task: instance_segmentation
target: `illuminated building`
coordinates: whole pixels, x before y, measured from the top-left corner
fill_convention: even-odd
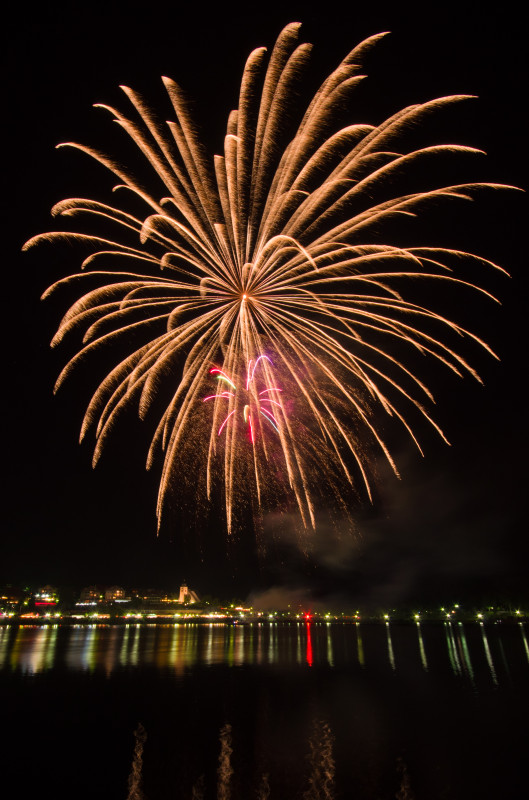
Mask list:
[[[34,601],[36,606],[49,606],[56,605],[59,599],[58,590],[54,587],[47,585],[37,590],[34,595]]]
[[[95,604],[102,601],[104,597],[103,591],[97,586],[88,586],[90,587],[83,588],[80,594],[79,603],[77,604]]]
[[[25,593],[21,590],[8,585],[0,588],[0,607],[14,607],[20,604],[24,599]]]
[[[105,590],[104,597],[105,602],[126,602],[130,600],[130,597],[128,597],[126,591],[122,587],[114,586]]]
[[[180,590],[178,602],[182,604],[190,604],[199,602],[199,598],[197,594],[193,591],[189,589],[185,582],[180,586]]]

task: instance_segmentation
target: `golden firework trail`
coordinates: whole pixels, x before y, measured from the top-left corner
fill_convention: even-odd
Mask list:
[[[224,497],[228,530],[232,529],[241,497],[266,498],[270,481],[284,485],[308,530],[316,521],[315,487],[324,487],[347,512],[342,486],[358,486],[371,498],[367,451],[378,447],[397,471],[379,428],[380,409],[400,421],[419,448],[410,418],[418,413],[443,435],[423,404],[434,397],[406,359],[406,350],[434,358],[458,375],[477,374],[450,342],[455,333],[493,351],[472,333],[415,300],[409,290],[413,283],[427,281],[489,293],[452,273],[460,262],[502,270],[490,261],[453,248],[380,244],[382,225],[417,216],[425,207],[442,199],[470,199],[481,187],[504,188],[496,184],[466,183],[399,193],[399,179],[415,170],[427,176],[429,160],[482,151],[452,143],[402,151],[405,134],[429,115],[466,99],[458,94],[406,107],[378,125],[351,124],[341,128],[335,120],[362,79],[362,56],[386,34],[373,35],[354,48],[324,81],[287,137],[299,77],[309,58],[310,44],[298,43],[299,23],[284,28],[268,57],[265,47],[251,52],[243,73],[237,109],[229,114],[223,153],[210,160],[198,136],[183,92],[173,80],[163,78],[175,118],[162,124],[135,90],[121,86],[133,109],[130,117],[108,106],[102,106],[133,140],[164,189],[155,195],[115,160],[82,144],[66,143],[96,159],[118,177],[117,194],[132,193],[137,214],[93,199],[70,198],[55,205],[54,216],[88,218],[118,231],[110,239],[94,233],[52,232],[33,237],[25,246],[65,238],[91,247],[81,272],[54,283],[44,297],[60,286],[96,278],[100,285],[85,292],[64,317],[51,345],[77,330],[84,331],[84,346],[59,375],[57,389],[86,357],[116,343],[143,338],[110,372],[91,397],[80,436],[95,432],[94,466],[122,411],[135,402],[144,420],[160,394],[170,393],[148,452],[148,469],[163,452],[157,514],[160,523],[163,508],[200,436],[200,458],[194,457],[209,499],[219,486]],[[217,392],[213,389],[215,372],[226,380]],[[249,417],[254,427],[251,436],[243,436]]]

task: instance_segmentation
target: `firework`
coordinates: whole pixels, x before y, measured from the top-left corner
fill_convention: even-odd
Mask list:
[[[160,396],[167,398],[148,451],[147,468],[163,460],[157,510],[158,520],[191,451],[208,499],[221,486],[229,531],[232,527],[238,501],[247,496],[261,505],[271,483],[292,499],[306,528],[315,526],[317,489],[348,511],[348,490],[372,497],[368,453],[378,447],[396,473],[396,467],[380,431],[381,411],[399,421],[417,446],[416,417],[423,418],[444,436],[424,405],[434,397],[415,371],[413,353],[430,356],[456,374],[478,376],[451,342],[464,337],[492,353],[485,343],[453,321],[416,300],[415,283],[429,282],[491,295],[452,271],[461,264],[502,270],[490,261],[454,248],[381,244],[383,225],[417,217],[427,205],[447,199],[470,199],[481,187],[504,188],[494,184],[465,183],[399,191],[402,174],[427,176],[429,160],[480,153],[472,147],[450,144],[403,150],[406,132],[429,115],[466,98],[457,94],[406,107],[378,125],[354,123],[341,128],[336,118],[361,80],[362,57],[385,33],[370,37],[352,50],[323,83],[294,125],[290,121],[297,84],[309,57],[310,45],[298,44],[299,24],[290,24],[282,31],[268,59],[264,47],[251,53],[243,73],[238,108],[229,114],[223,154],[210,159],[202,146],[180,87],[163,77],[175,118],[162,125],[136,91],[121,87],[134,109],[130,117],[101,105],[128,134],[150,166],[157,189],[148,190],[119,163],[84,145],[68,143],[100,162],[118,177],[117,194],[134,196],[133,210],[94,200],[71,198],[55,205],[54,216],[86,218],[95,224],[94,232],[51,232],[32,238],[26,245],[65,238],[90,247],[80,271],[51,286],[44,297],[65,284],[80,284],[82,295],[61,321],[53,346],[75,331],[84,331],[83,347],[60,374],[56,388],[91,354],[124,342],[129,349],[95,391],[83,420],[81,437],[95,433],[94,466],[121,414],[134,403],[145,420]],[[218,391],[211,393],[213,378],[218,378]],[[101,228],[117,233],[102,237]]]
[[[279,433],[278,425],[280,424],[274,413],[273,405],[282,410],[282,405],[276,398],[282,390],[278,387],[267,385],[259,391],[255,390],[256,377],[255,372],[262,359],[266,359],[270,363],[268,356],[260,355],[255,362],[250,361],[247,370],[247,375],[245,387],[246,395],[242,413],[244,421],[248,428],[248,437],[251,443],[255,444],[258,427],[260,420],[260,415]],[[217,368],[211,368],[210,375],[216,375],[219,381],[227,383],[233,391],[224,391],[219,394],[205,396],[204,401],[215,399],[222,399],[228,402],[228,410],[235,404],[237,387],[233,381],[221,370]],[[223,421],[218,432],[219,437],[228,422],[236,412],[236,408],[231,408]]]

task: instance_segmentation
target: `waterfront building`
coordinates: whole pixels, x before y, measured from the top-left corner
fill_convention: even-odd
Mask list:
[[[46,585],[35,592],[34,597],[34,602],[36,606],[53,606],[57,604],[59,599],[58,590],[50,585]]]
[[[23,590],[14,587],[8,584],[7,586],[3,586],[0,590],[0,607],[13,608],[21,604],[24,599],[26,594]]]
[[[181,604],[191,604],[199,602],[199,597],[194,591],[189,589],[185,582],[180,586],[180,590],[178,602]]]
[[[78,604],[81,605],[87,604],[94,605],[104,600],[104,594],[101,588],[96,586],[90,586],[82,589],[80,595]]]
[[[113,586],[105,590],[104,597],[105,602],[125,602],[130,601],[130,597],[128,597],[125,589],[117,586]]]

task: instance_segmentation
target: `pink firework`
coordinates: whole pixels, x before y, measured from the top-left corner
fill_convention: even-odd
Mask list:
[[[228,405],[228,412],[218,430],[218,436],[220,436],[228,422],[239,410],[242,414],[244,424],[247,429],[249,441],[253,444],[264,420],[279,434],[279,422],[277,409],[284,409],[278,398],[283,389],[276,386],[269,385],[269,376],[260,369],[256,375],[256,370],[264,358],[272,366],[270,358],[265,355],[261,355],[255,360],[250,360],[247,369],[247,375],[244,387],[237,397],[237,385],[224,371],[216,367],[210,369],[210,374],[215,375],[221,384],[227,384],[229,388],[221,392],[205,397],[204,402],[210,400],[225,400]],[[241,412],[241,403],[236,403],[236,398],[241,396],[242,391],[244,401]]]

